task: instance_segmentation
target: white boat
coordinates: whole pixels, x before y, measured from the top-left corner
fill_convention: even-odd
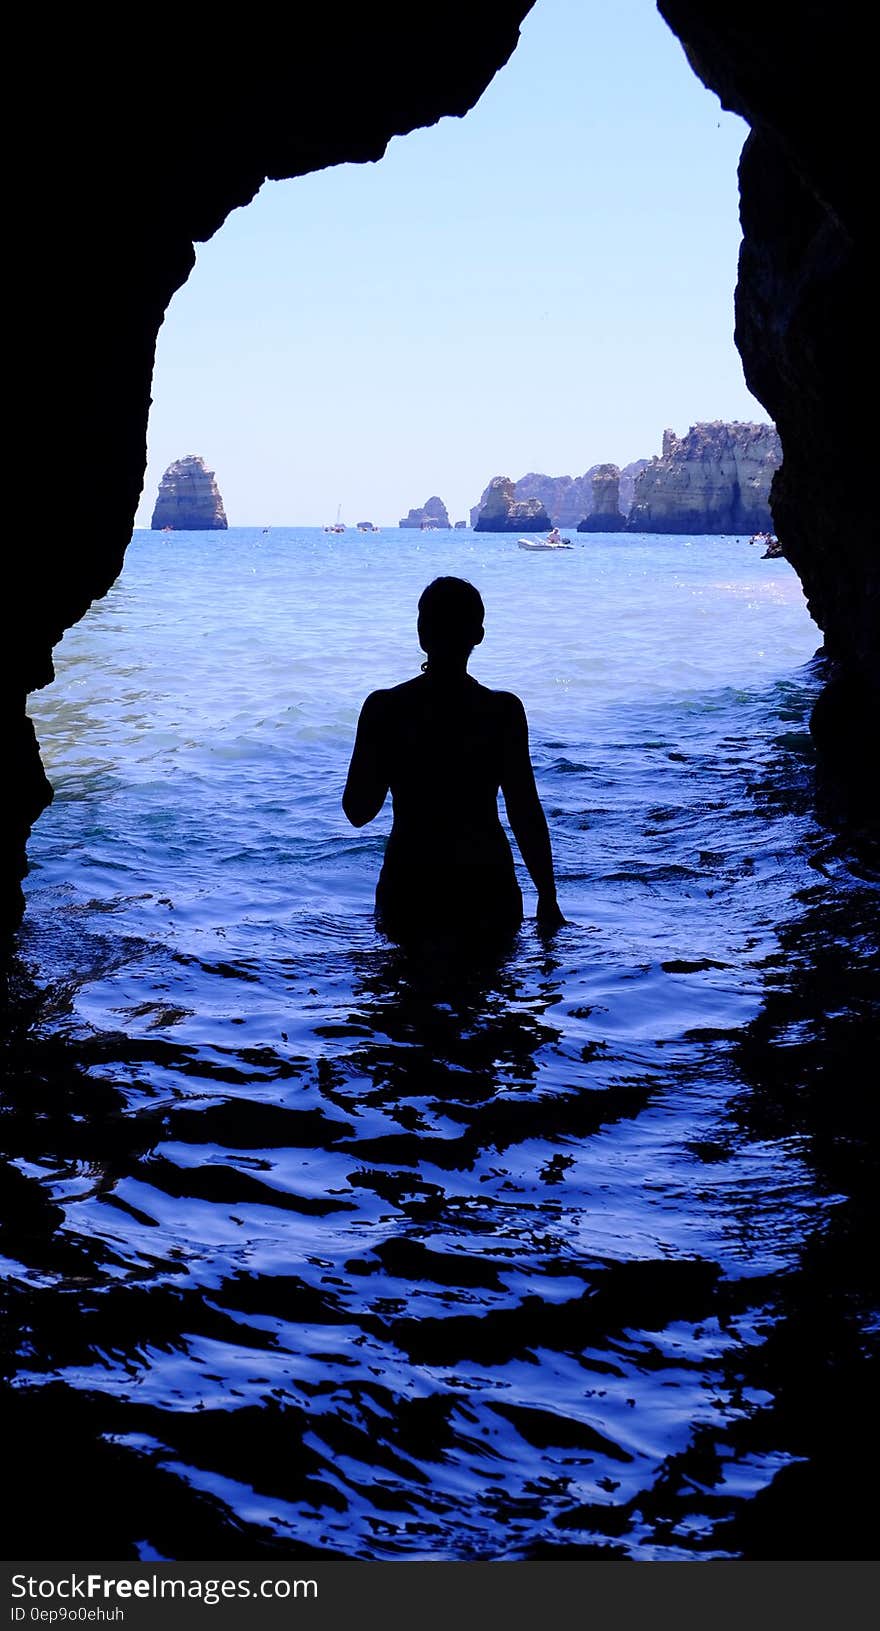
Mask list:
[[[517,540],[519,547],[528,551],[537,552],[553,551],[563,549],[569,549],[573,547],[569,539],[562,538],[557,528],[554,528],[546,537],[542,538],[533,537],[528,539],[522,537]]]

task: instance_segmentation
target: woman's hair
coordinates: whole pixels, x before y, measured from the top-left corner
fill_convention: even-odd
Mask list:
[[[470,582],[453,576],[444,576],[436,579],[425,588],[418,602],[418,629],[421,646],[429,655],[435,650],[460,651],[470,652],[482,638],[485,611],[480,594]]]

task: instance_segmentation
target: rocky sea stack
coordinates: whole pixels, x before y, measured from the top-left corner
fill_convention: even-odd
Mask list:
[[[214,473],[207,469],[204,459],[195,455],[189,455],[171,464],[166,470],[161,480],[151,524],[153,530],[179,530],[192,531],[225,530],[228,524]]]
[[[515,483],[508,477],[499,475],[491,481],[483,496],[479,513],[474,524],[475,531],[503,532],[508,531],[535,532],[548,530],[553,523],[542,501],[538,497],[521,500],[516,499]]]
[[[604,464],[597,467],[592,477],[592,503],[590,513],[579,522],[577,530],[581,532],[594,532],[601,533],[622,531],[626,525],[626,518],[620,511],[620,470],[615,464]]]
[[[768,424],[714,421],[694,424],[684,437],[678,438],[673,430],[664,430],[661,455],[650,462],[636,479],[633,501],[627,524],[628,531],[679,534],[751,534],[774,529],[769,503],[771,483],[783,457],[777,429]]]
[[[542,505],[552,525],[559,527],[576,527],[578,522],[589,510],[590,478],[592,472],[588,471],[583,476],[565,476],[554,477],[531,471],[516,481],[514,497],[516,502],[538,500]]]
[[[421,508],[412,508],[406,517],[402,517],[398,525],[402,528],[435,528],[449,529],[451,524],[446,507],[442,500],[436,496],[431,496]]]
[[[591,514],[594,504],[593,477],[607,466],[595,463],[579,476],[551,476],[531,471],[515,482],[513,502],[535,499],[540,501],[552,525],[561,528],[577,528],[582,519]],[[619,470],[619,507],[623,515],[627,514],[631,505],[636,477],[650,461],[640,458]],[[481,512],[489,497],[492,486],[491,482],[485,489],[479,501],[470,511],[470,525],[475,528]]]

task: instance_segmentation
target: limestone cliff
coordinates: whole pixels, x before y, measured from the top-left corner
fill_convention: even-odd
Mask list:
[[[552,524],[550,517],[539,498],[517,499],[515,483],[507,476],[498,476],[491,481],[485,492],[476,520],[472,522],[475,530],[497,532],[513,531],[534,532],[548,530]]]
[[[686,534],[747,534],[772,529],[769,498],[772,479],[782,460],[778,434],[772,425],[717,421],[694,424],[681,439],[671,429],[663,433],[662,453],[648,464],[636,479],[634,497],[627,524],[629,531]]]
[[[482,516],[488,521],[498,516],[506,518],[515,499],[515,484],[510,477],[499,476],[492,479],[485,488],[477,505],[472,508],[470,514],[471,527],[477,530]]]
[[[214,472],[208,470],[203,457],[188,455],[170,465],[162,475],[151,523],[152,530],[179,530],[196,531],[223,530],[227,528],[227,520]]]
[[[592,481],[595,474],[605,466],[593,464],[580,476],[549,476],[543,473],[529,472],[514,483],[514,501],[537,499],[541,503],[553,526],[577,528],[583,518],[591,513],[593,505]],[[649,461],[645,459],[639,459],[623,467],[619,474],[619,506],[624,516],[628,514],[632,501],[635,477]],[[478,518],[489,496],[490,486],[486,486],[478,503],[470,510],[470,525],[475,528]]]
[[[442,500],[436,496],[431,496],[422,507],[410,509],[406,517],[402,517],[398,525],[402,528],[441,528],[448,529],[451,525],[446,507]]]
[[[626,527],[626,517],[621,513],[619,501],[620,485],[620,470],[615,464],[604,464],[596,468],[591,481],[591,511],[578,524],[577,530],[583,532],[620,532]]]
[[[619,508],[624,517],[628,517],[634,499],[635,483],[638,476],[650,461],[644,458],[640,458],[627,464],[620,470],[619,493]]]
[[[532,472],[519,479],[515,485],[515,496],[517,500],[537,499],[543,506],[553,525],[559,527],[575,527],[589,506],[591,469],[581,476],[562,476],[554,477]]]
[[[590,507],[590,479],[597,466],[592,466],[583,476],[550,476],[536,472],[528,473],[514,483],[512,502],[538,501],[549,518],[551,525],[562,527],[574,527]],[[479,501],[470,511],[470,524],[474,528],[490,494],[491,483],[484,490]]]

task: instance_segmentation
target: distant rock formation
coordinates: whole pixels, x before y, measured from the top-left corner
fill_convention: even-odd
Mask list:
[[[398,525],[402,528],[413,528],[432,527],[449,529],[451,525],[445,505],[439,497],[435,496],[429,498],[421,508],[414,508],[409,511],[407,516],[401,519]]]
[[[591,480],[592,498],[591,512],[578,523],[577,531],[602,533],[623,531],[626,525],[626,517],[621,513],[619,504],[620,470],[615,464],[603,464],[596,468]]]
[[[228,524],[214,472],[208,470],[201,456],[190,455],[170,464],[161,479],[151,523],[152,530],[182,530],[191,531],[226,530]]]
[[[550,516],[539,498],[516,499],[515,484],[508,476],[498,476],[491,481],[483,496],[479,512],[473,524],[475,530],[498,532],[512,531],[533,532],[548,530],[552,524]]]
[[[620,471],[619,500],[619,509],[624,516],[628,517],[633,501],[636,479],[642,470],[646,468],[650,461],[645,458],[640,458],[622,467]]]
[[[588,510],[591,471],[580,477],[562,476],[555,477],[531,471],[515,482],[512,502],[523,502],[536,499],[542,505],[552,525],[576,527],[578,521]],[[492,483],[484,489],[479,501],[470,511],[470,525],[476,529],[478,519],[488,500]]]
[[[594,464],[580,477],[554,477],[532,472],[514,482],[508,477],[494,477],[470,513],[471,527],[484,531],[539,531],[546,527],[574,527],[583,532],[635,531],[692,534],[750,534],[773,530],[769,506],[770,484],[781,461],[781,445],[775,428],[768,424],[717,421],[694,424],[681,439],[669,428],[663,432],[661,456],[633,461],[621,469],[611,463]]]
[[[686,534],[748,534],[773,530],[769,502],[771,480],[782,459],[779,436],[773,425],[717,421],[692,425],[685,437],[678,438],[673,430],[664,430],[661,457],[655,457],[636,478],[634,496],[627,524],[627,531]]]
[[[544,507],[552,525],[562,528],[577,528],[581,520],[592,512],[593,504],[592,480],[595,474],[605,466],[594,464],[580,476],[551,476],[531,471],[514,483],[514,502],[537,498]],[[619,507],[625,517],[632,503],[635,478],[648,463],[648,459],[639,459],[623,467],[620,473]],[[470,525],[474,528],[489,496],[491,483],[470,512]]]
[[[471,513],[471,523],[473,528],[479,530],[483,520],[487,523],[499,518],[506,522],[511,507],[515,500],[515,484],[510,477],[499,476],[492,479],[484,490],[479,503]]]
[[[567,475],[556,477],[530,472],[515,483],[515,496],[518,501],[536,499],[541,502],[553,525],[559,527],[576,527],[578,520],[586,513],[589,506],[590,477],[593,471],[588,471],[583,476],[573,477]]]

